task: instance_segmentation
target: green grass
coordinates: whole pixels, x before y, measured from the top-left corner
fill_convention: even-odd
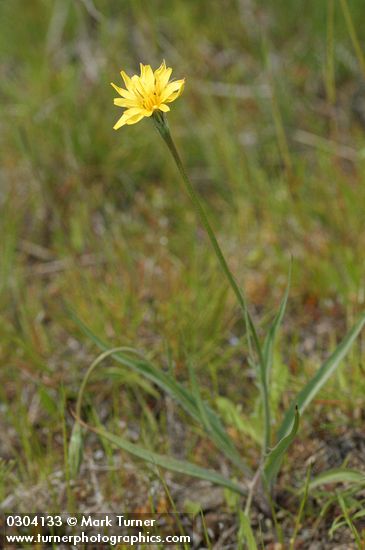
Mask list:
[[[112,127],[121,111],[112,105],[114,93],[108,82],[116,82],[121,68],[134,73],[140,61],[157,66],[164,57],[176,76],[188,79],[184,95],[173,106],[168,120],[196,189],[204,200],[209,216],[237,280],[245,287],[253,316],[263,330],[277,307],[286,285],[289,262],[294,259],[288,311],[273,364],[275,409],[280,414],[365,307],[364,266],[365,143],[364,126],[355,108],[365,100],[361,60],[339,2],[334,2],[333,39],[331,43],[330,1],[292,1],[238,2],[145,2],[12,0],[0,2],[0,159],[0,293],[1,431],[6,435],[0,467],[0,499],[16,494],[11,508],[21,508],[20,493],[28,494],[24,505],[34,509],[66,507],[64,493],[51,489],[59,471],[62,487],[66,482],[63,429],[69,437],[76,397],[85,370],[98,353],[70,318],[64,305],[69,302],[96,334],[114,344],[137,347],[162,367],[173,371],[181,382],[189,379],[186,356],[197,366],[203,397],[215,404],[222,395],[233,407],[223,403],[221,411],[239,445],[249,449],[253,462],[257,456],[256,444],[245,425],[258,426],[261,412],[251,371],[247,364],[243,322],[187,197],[182,196],[177,172],[149,120],[114,133]],[[184,420],[155,388],[128,374],[111,379],[104,372],[90,382],[85,406],[91,420],[93,408],[112,431],[128,430],[150,449],[176,453],[173,425]],[[300,437],[304,443],[323,428],[335,436],[343,424],[351,431],[360,428],[365,386],[360,339],[341,369],[321,393],[319,401],[303,421]],[[97,472],[103,498],[129,502],[126,488],[134,475],[144,492],[155,475],[133,460],[133,473],[118,466],[119,454],[105,442],[103,462],[111,468]],[[204,441],[199,430],[191,429],[180,458],[194,458],[204,466],[217,466],[218,456],[205,463]],[[361,0],[348,2],[358,42],[364,51],[365,16]],[[89,503],[70,483],[68,494],[76,508]],[[90,471],[85,467],[79,484],[93,489]],[[91,435],[88,439],[88,457],[103,444]],[[306,470],[304,466],[296,481],[303,484]],[[96,15],[85,8],[95,5]],[[344,510],[357,509],[352,502]]]

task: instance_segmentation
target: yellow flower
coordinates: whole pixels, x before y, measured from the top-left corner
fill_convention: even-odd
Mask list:
[[[167,68],[164,60],[160,67],[153,72],[151,66],[140,64],[140,75],[135,75],[130,78],[124,71],[120,71],[123,79],[126,89],[119,87],[113,83],[111,84],[121,97],[114,98],[114,104],[126,109],[121,117],[114,126],[115,131],[125,124],[130,125],[139,122],[142,118],[151,116],[157,110],[165,112],[170,110],[167,104],[175,100],[182,94],[184,86],[185,79],[177,80],[169,82],[170,77],[172,72],[172,68]]]

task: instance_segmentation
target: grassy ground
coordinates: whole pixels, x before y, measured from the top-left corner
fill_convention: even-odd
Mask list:
[[[112,127],[121,111],[112,105],[114,93],[108,83],[117,79],[120,68],[135,73],[140,61],[157,66],[164,57],[178,78],[186,76],[186,90],[169,115],[170,126],[235,275],[245,287],[252,312],[260,327],[266,326],[284,291],[291,256],[293,273],[288,310],[275,358],[272,398],[278,421],[283,408],[364,309],[365,189],[365,63],[360,50],[364,44],[365,15],[362,0],[349,0],[351,22],[343,12],[346,2],[332,1],[273,1],[243,0],[214,2],[74,0],[13,0],[0,2],[1,185],[0,190],[0,333],[1,383],[0,502],[6,510],[115,509],[125,506],[134,511],[145,505],[147,494],[162,510],[167,503],[163,485],[152,469],[89,435],[85,449],[85,460],[78,480],[69,481],[64,459],[77,393],[86,368],[99,353],[68,315],[67,303],[98,335],[112,344],[138,347],[163,368],[173,368],[179,380],[187,380],[187,358],[195,364],[204,396],[219,408],[234,438],[253,462],[258,455],[256,440],[261,429],[260,405],[251,369],[247,365],[245,340],[238,310],[187,197],[182,192],[178,175],[149,120],[114,133]],[[289,540],[300,506],[291,489],[304,483],[309,459],[317,472],[346,463],[364,470],[364,370],[360,338],[341,368],[306,415],[279,482],[279,527],[255,515],[258,541]],[[94,410],[107,426],[148,447],[219,469],[220,460],[197,430],[189,427],[172,402],[136,375],[102,371],[89,383],[86,413],[92,421]],[[332,533],[333,522],[344,512],[323,493],[310,496],[298,537],[306,549],[316,539],[321,548],[352,548],[352,532],[347,525]],[[194,500],[202,504],[205,489],[185,478],[166,476],[179,510]],[[351,515],[361,510],[363,496],[341,486]],[[218,505],[208,501],[207,511],[229,511],[229,497],[218,494]]]

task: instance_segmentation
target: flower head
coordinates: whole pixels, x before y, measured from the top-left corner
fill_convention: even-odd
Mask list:
[[[114,126],[115,131],[125,124],[130,125],[139,122],[142,118],[151,116],[157,110],[164,112],[171,110],[167,104],[175,100],[182,94],[184,86],[185,79],[169,81],[172,72],[171,68],[166,67],[165,60],[157,70],[153,71],[150,65],[146,65],[140,64],[140,75],[136,75],[129,77],[123,70],[121,73],[126,89],[121,88],[113,83],[111,84],[121,97],[114,98],[114,104],[126,109],[121,117]]]

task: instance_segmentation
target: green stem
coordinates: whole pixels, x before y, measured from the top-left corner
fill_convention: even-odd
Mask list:
[[[259,359],[261,375],[264,373],[264,361],[260,344],[255,326],[248,310],[246,300],[244,294],[238,285],[233,275],[230,270],[207,216],[203,206],[186,172],[172,137],[166,121],[162,113],[156,111],[153,120],[157,129],[167,146],[171,154],[182,177],[186,192],[189,196],[200,219],[207,233],[215,253],[222,269],[236,297],[242,311],[244,320],[246,325],[246,330],[249,341],[251,334],[253,339],[255,348]],[[265,421],[265,429],[263,450],[264,454],[270,445],[271,436],[270,423],[271,425],[267,384],[263,384],[263,401]]]
[[[76,404],[76,421],[81,420],[81,414],[82,404],[84,392],[91,375],[95,369],[103,360],[117,352],[122,352],[129,351],[135,353],[134,350],[125,346],[118,347],[107,350],[99,355],[92,363],[89,367],[83,379],[80,387]]]
[[[365,58],[362,49],[355,27],[348,4],[347,0],[341,0],[341,5],[342,9],[346,22],[351,41],[360,65],[364,76],[365,76]]]

